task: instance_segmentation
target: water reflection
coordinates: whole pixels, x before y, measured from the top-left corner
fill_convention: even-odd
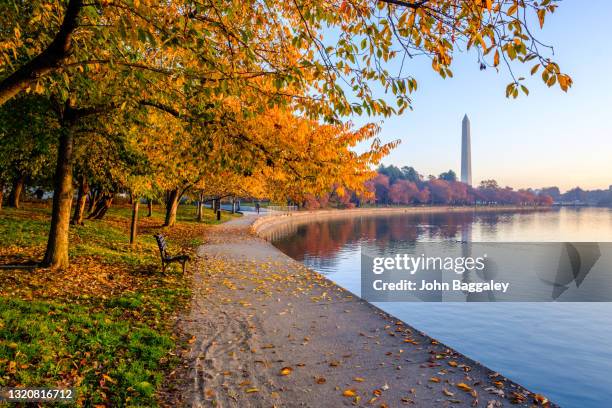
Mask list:
[[[564,407],[600,407],[609,406],[612,377],[604,374],[612,371],[612,305],[608,303],[453,303],[413,303],[393,302],[376,305],[420,329],[536,391],[545,394]],[[275,245],[290,256],[323,273],[342,286],[356,293],[360,290],[360,254],[362,247],[392,252],[418,242],[528,242],[612,242],[612,210],[588,208],[564,209],[546,212],[425,214],[369,217],[287,226],[285,231],[271,238]],[[586,275],[598,258],[597,252],[587,246],[579,248],[573,243],[573,249],[581,255],[578,263],[570,247],[566,247],[565,261],[559,261],[559,267],[552,276],[540,276],[541,281],[548,281],[551,297],[562,296],[568,287],[585,286],[592,278]],[[495,279],[496,270],[492,269],[482,276],[475,274],[464,279]],[[480,293],[487,298],[491,295]]]

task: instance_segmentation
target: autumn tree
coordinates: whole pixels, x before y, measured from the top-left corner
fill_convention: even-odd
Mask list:
[[[280,90],[284,83],[302,84],[319,92],[312,95],[312,101],[328,94],[329,105],[316,108],[328,115],[367,112],[390,114],[394,109],[374,95],[368,78],[379,82],[398,96],[397,106],[401,111],[410,104],[407,94],[416,87],[416,81],[403,68],[394,73],[385,69],[389,61],[422,54],[431,58],[433,69],[444,77],[452,75],[450,68],[454,53],[462,47],[477,49],[478,62],[483,68],[509,66],[511,61],[534,62],[532,72],[541,70],[543,80],[550,86],[557,84],[566,91],[572,82],[546,54],[550,50],[533,36],[532,15],[542,25],[557,6],[555,2],[530,0],[515,2],[496,0],[477,2],[469,0],[430,0],[414,2],[396,0],[348,2],[344,0],[300,2],[296,0],[288,2],[273,1],[262,4],[246,5],[236,0],[219,5],[182,0],[102,1],[65,0],[43,1],[26,2],[6,1],[0,9],[3,45],[0,57],[5,68],[0,75],[0,104],[24,90],[37,86],[42,78],[95,64],[123,65],[142,70],[157,70],[175,74],[180,71],[201,75],[247,80],[255,75],[277,75]],[[165,66],[133,61],[120,43],[144,42],[172,56],[189,51],[201,52],[197,60],[205,70],[192,70],[192,66]],[[362,101],[351,103],[336,82],[343,78],[347,79],[352,92]],[[523,80],[513,75],[507,90],[508,96],[516,96]],[[339,37],[320,35],[326,27],[338,29]],[[236,58],[242,61],[240,65],[223,64]]]
[[[419,199],[419,190],[415,183],[407,180],[399,180],[390,187],[389,192],[389,197],[391,201],[395,204],[410,204]]]
[[[56,114],[51,108],[51,102],[46,98],[33,95],[23,95],[0,107],[0,183],[4,185],[10,185],[9,205],[18,208],[20,204],[20,198],[24,190],[26,182],[44,179],[55,160],[56,143],[59,126]]]
[[[274,1],[250,4],[235,0],[220,4],[178,0],[101,1],[63,0],[23,2],[12,0],[0,4],[0,105],[27,91],[48,95],[56,104],[60,125],[51,227],[45,264],[55,267],[67,266],[68,223],[72,198],[72,169],[75,127],[87,117],[114,109],[131,109],[140,103],[186,121],[191,126],[222,118],[209,106],[228,96],[240,96],[244,116],[260,113],[267,107],[285,106],[311,117],[337,123],[342,116],[363,113],[389,115],[402,112],[410,106],[410,94],[417,88],[417,82],[402,62],[399,72],[392,63],[421,54],[431,59],[433,69],[444,77],[450,76],[454,53],[463,48],[475,48],[480,67],[508,68],[513,80],[506,89],[506,95],[516,97],[520,89],[527,93],[522,77],[515,75],[512,62],[529,63],[533,74],[539,70],[545,83],[550,86],[557,84],[566,91],[572,81],[549,56],[551,51],[534,37],[530,15],[535,15],[541,26],[557,5],[549,1],[508,1],[434,0],[414,2],[386,0],[373,3],[369,1]],[[374,92],[374,84],[380,84],[395,97],[391,104]],[[234,132],[239,147],[253,142]],[[181,190],[171,189],[168,201],[174,203]],[[173,204],[167,218],[172,221]]]
[[[365,185],[372,192],[376,198],[376,204],[387,204],[390,202],[389,193],[390,184],[389,177],[383,174],[378,173],[375,177],[367,181]]]

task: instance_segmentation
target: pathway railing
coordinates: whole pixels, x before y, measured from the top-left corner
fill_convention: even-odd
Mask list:
[[[267,206],[266,209],[266,215],[268,216],[289,215],[293,212],[297,211],[298,207],[295,205],[291,205],[287,206]]]

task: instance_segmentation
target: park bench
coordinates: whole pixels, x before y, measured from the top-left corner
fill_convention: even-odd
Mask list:
[[[165,238],[162,234],[156,234],[154,236],[157,242],[159,249],[161,257],[162,265],[162,271],[165,272],[165,266],[170,263],[177,262],[182,265],[183,274],[185,272],[186,264],[190,259],[189,255],[183,254],[174,256],[170,256],[167,249],[167,244]]]

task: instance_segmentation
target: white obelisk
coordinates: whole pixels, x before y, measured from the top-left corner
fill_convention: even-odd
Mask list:
[[[470,122],[468,117],[466,113],[463,119],[462,126],[462,143],[461,166],[461,181],[469,185],[472,185],[471,158],[471,143]]]

